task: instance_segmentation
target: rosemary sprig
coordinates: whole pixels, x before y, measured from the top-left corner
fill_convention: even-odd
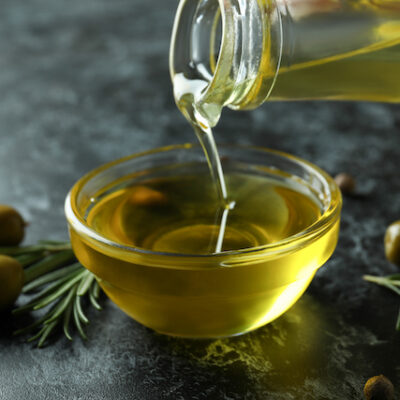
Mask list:
[[[74,326],[76,330],[83,339],[87,339],[83,326],[90,323],[84,312],[81,299],[87,299],[86,303],[92,305],[95,309],[101,310],[99,303],[100,288],[93,274],[76,261],[69,242],[41,241],[37,245],[21,247],[0,247],[0,254],[11,256],[18,260],[24,268],[25,280],[22,292],[26,294],[35,294],[28,302],[13,310],[12,313],[16,315],[47,308],[43,316],[27,326],[15,331],[14,335],[30,333],[34,333],[27,341],[37,341],[38,347],[42,347],[50,335],[54,333],[57,328],[61,328],[67,338],[72,341],[71,326]]]
[[[391,290],[397,294],[400,295],[400,274],[394,274],[386,276],[382,277],[380,276],[364,275],[363,278],[364,280],[377,284]],[[399,313],[397,317],[396,326],[396,330],[400,332],[400,310]]]

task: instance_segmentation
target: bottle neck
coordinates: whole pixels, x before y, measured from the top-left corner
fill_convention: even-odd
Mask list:
[[[175,20],[170,53],[170,68],[177,100],[190,93],[196,112],[213,127],[218,121],[223,106],[235,108],[254,108],[267,98],[273,87],[279,69],[282,53],[282,15],[274,0],[181,0]],[[264,78],[268,75],[269,79]]]

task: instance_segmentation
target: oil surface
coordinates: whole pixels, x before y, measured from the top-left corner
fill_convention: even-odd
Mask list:
[[[214,252],[219,236],[222,216],[218,198],[209,173],[205,172],[192,175],[173,176],[145,181],[114,191],[100,199],[88,214],[87,221],[88,225],[105,237],[115,242],[152,251],[187,254],[209,254]],[[223,238],[220,251],[244,249],[276,242],[302,231],[318,220],[321,214],[320,208],[310,194],[304,194],[295,187],[293,182],[248,174],[230,173],[225,176],[230,197],[236,205],[225,217]]]

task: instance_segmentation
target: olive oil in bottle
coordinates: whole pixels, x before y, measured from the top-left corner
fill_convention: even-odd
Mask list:
[[[257,107],[268,100],[348,100],[400,102],[400,81],[397,76],[400,66],[400,2],[396,0],[248,0],[244,1],[228,0],[221,1],[213,0],[181,0],[176,16],[170,52],[170,68],[175,90],[195,93],[193,100],[196,118],[208,121],[209,126],[215,126],[225,105],[234,109],[248,109]]]

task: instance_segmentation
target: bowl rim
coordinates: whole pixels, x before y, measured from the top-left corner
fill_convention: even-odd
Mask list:
[[[172,258],[211,259],[232,256],[252,256],[269,255],[278,256],[302,247],[301,243],[316,240],[332,227],[339,218],[342,205],[342,198],[340,190],[331,176],[314,164],[299,157],[281,151],[253,145],[229,144],[219,144],[219,148],[229,148],[263,152],[284,158],[294,162],[318,178],[330,195],[330,202],[319,219],[305,229],[291,236],[279,241],[259,246],[242,249],[225,251],[217,253],[199,254],[164,252],[154,251],[138,247],[117,243],[103,236],[87,225],[84,219],[77,210],[77,198],[83,186],[94,177],[110,168],[133,159],[174,150],[188,150],[200,148],[200,143],[184,143],[154,148],[150,150],[138,152],[101,165],[81,177],[72,187],[66,197],[64,210],[68,225],[78,234],[101,246],[127,254],[134,255],[163,257],[167,259]]]

